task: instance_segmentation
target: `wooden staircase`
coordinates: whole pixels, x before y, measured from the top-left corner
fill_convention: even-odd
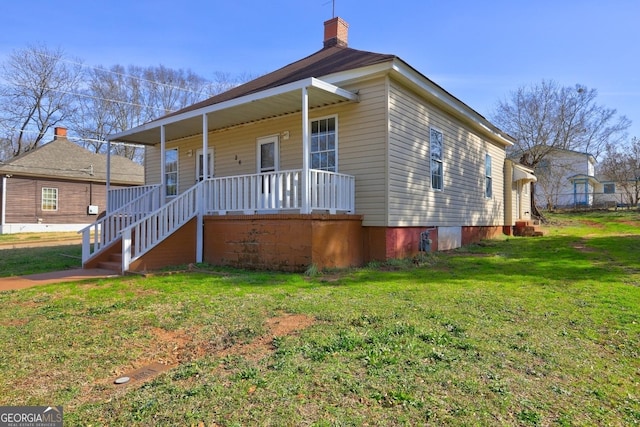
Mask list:
[[[117,253],[109,253],[107,260],[102,260],[97,263],[97,267],[101,269],[111,270],[117,272],[118,274],[122,274],[122,253],[121,252]]]
[[[531,237],[540,237],[545,234],[539,230],[539,224],[537,221],[529,220],[520,220],[516,222],[513,231],[514,236]]]

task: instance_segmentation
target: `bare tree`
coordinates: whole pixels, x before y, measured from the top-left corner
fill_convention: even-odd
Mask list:
[[[170,69],[161,65],[156,67],[149,67],[142,71],[143,82],[148,105],[155,110],[153,115],[158,115],[158,113],[167,114],[202,100],[206,97],[206,88],[210,85],[204,78],[197,75],[190,70],[174,69]]]
[[[106,140],[109,136],[142,124],[195,103],[236,86],[249,79],[248,75],[234,78],[224,73],[215,73],[215,81],[210,82],[189,70],[175,70],[163,66],[145,67],[115,65],[108,68],[93,68],[84,71],[81,63],[66,60],[61,50],[51,50],[44,46],[35,46],[14,52],[0,67],[0,77],[4,82],[0,89],[0,159],[9,159],[37,147],[51,127],[61,123],[69,127],[70,134],[80,137],[83,146],[96,152],[104,152]],[[135,160],[141,160],[142,150],[128,145],[117,145],[113,152]]]
[[[72,122],[75,132],[83,138],[85,148],[91,149],[98,153],[106,148],[106,139],[110,135],[140,124],[150,119],[147,106],[143,103],[142,85],[137,75],[139,68],[131,67],[127,70],[123,66],[115,65],[108,69],[104,68],[95,68],[88,71],[85,76],[85,88],[78,97],[78,109],[81,113],[72,118]],[[117,146],[115,153],[133,159],[138,155],[134,147]]]
[[[640,201],[640,139],[635,136],[629,143],[622,145],[617,145],[609,144],[606,149],[605,156],[599,167],[599,173],[615,183],[616,187],[622,189],[623,197],[623,202],[631,206],[637,206]]]
[[[540,84],[529,87],[521,87],[511,94],[510,98],[499,102],[491,120],[516,139],[516,144],[509,149],[508,155],[520,159],[521,163],[534,169],[537,175],[545,172],[535,169],[555,149],[571,150],[588,153],[597,158],[608,144],[617,145],[626,136],[625,132],[632,123],[624,116],[617,116],[616,110],[607,108],[596,103],[597,91],[581,85],[570,87],[563,87],[552,81],[543,80]],[[532,211],[536,216],[541,216],[534,202],[536,197],[532,197]]]
[[[79,107],[82,114],[77,115],[74,125],[77,131],[85,140],[84,146],[98,152],[104,149],[104,142],[108,136],[142,124],[155,118],[192,104],[204,98],[205,88],[209,85],[206,80],[190,71],[174,70],[163,66],[143,68],[132,66],[125,68],[119,64],[108,69],[98,67],[88,72],[86,78],[87,83]],[[115,153],[136,160],[141,154],[141,150],[129,145],[116,145]]]
[[[5,133],[4,138],[10,142],[12,157],[29,151],[38,146],[49,129],[59,123],[65,121],[75,113],[72,95],[80,84],[80,65],[71,65],[67,63],[62,50],[52,50],[44,46],[31,46],[21,50],[14,51],[0,67],[0,74],[5,83],[0,89],[0,109]]]

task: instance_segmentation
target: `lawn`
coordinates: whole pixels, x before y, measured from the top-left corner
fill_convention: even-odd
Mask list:
[[[200,426],[293,425],[333,426],[352,425],[554,425],[640,425],[640,215],[635,211],[554,215],[542,238],[505,238],[409,261],[396,261],[345,271],[333,271],[312,275],[238,271],[207,266],[149,277],[127,277],[43,286],[0,294],[0,405],[63,405],[66,425]],[[116,386],[115,379],[129,375],[131,382]]]

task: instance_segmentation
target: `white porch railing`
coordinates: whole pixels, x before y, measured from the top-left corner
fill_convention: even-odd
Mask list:
[[[173,199],[163,206],[122,230],[122,271],[128,271],[131,262],[139,258],[150,250],[197,215],[200,209],[200,203],[202,199],[202,189],[205,182],[200,182]]]
[[[160,185],[140,187],[140,190],[136,190],[127,192],[132,198],[126,204],[123,199],[120,207],[107,213],[107,215],[90,225],[79,231],[83,235],[82,262],[84,263],[92,257],[117,240],[120,236],[121,230],[138,221],[145,216],[159,208],[160,204]],[[122,194],[118,188],[116,191]]]
[[[160,186],[156,184],[157,185],[152,185],[129,187],[113,189],[110,189],[107,196],[107,206],[111,212],[118,210],[133,201],[141,197],[154,190],[158,190],[158,196]]]
[[[171,200],[163,206],[159,206],[161,186],[146,186],[140,196],[83,230],[83,263],[122,236],[122,272],[127,271],[131,263],[143,255],[197,215],[215,214],[224,215],[230,212],[240,212],[248,214],[288,211],[302,211],[304,204],[302,198],[302,169],[259,174],[214,178],[203,181]],[[311,169],[308,181],[310,198],[309,211],[348,212],[355,213],[355,180],[353,176]],[[139,193],[132,191],[128,193],[121,192],[118,197],[127,194],[134,196]],[[90,239],[91,232],[94,236],[93,245]]]
[[[355,213],[355,178],[354,176],[312,169],[310,170],[311,200],[311,210],[327,210],[331,213],[336,213],[336,211],[341,211],[351,213]]]
[[[302,195],[302,170],[289,170],[269,173],[215,178],[207,180],[204,188],[205,208],[205,213],[209,214],[216,213],[222,215],[232,212],[241,212],[245,214],[251,214],[263,212],[274,212],[286,210],[301,210],[303,206]],[[352,213],[355,208],[355,180],[353,176],[317,170],[311,170],[309,179],[310,191],[310,209],[333,212],[342,211]]]

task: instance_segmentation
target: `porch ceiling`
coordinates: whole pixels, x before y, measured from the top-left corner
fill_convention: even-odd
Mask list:
[[[149,145],[160,144],[160,128],[165,125],[165,137],[167,141],[186,137],[201,134],[203,125],[202,115],[206,114],[208,118],[208,130],[212,131],[300,112],[302,108],[302,89],[306,87],[308,91],[309,110],[343,102],[352,102],[358,100],[358,95],[315,78],[310,78],[241,97],[177,115],[165,117],[118,134],[111,136],[108,140]]]

